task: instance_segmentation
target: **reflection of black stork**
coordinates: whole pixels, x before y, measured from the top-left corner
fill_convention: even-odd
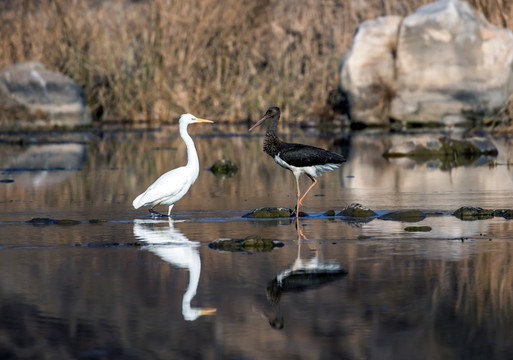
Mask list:
[[[280,140],[276,134],[277,126],[280,116],[280,109],[277,107],[271,107],[259,121],[248,130],[251,131],[268,119],[272,119],[266,133],[263,150],[274,159],[277,164],[291,171],[294,175],[296,179],[297,189],[297,202],[295,210],[297,218],[299,215],[299,207],[307,194],[313,187],[317,181],[316,177],[320,175],[324,172],[331,171],[337,168],[346,160],[342,155],[319,148],[307,145],[291,143],[287,143]],[[299,177],[303,173],[309,177],[313,183],[300,198]]]
[[[349,273],[344,269],[334,260],[326,260],[320,259],[317,250],[314,258],[306,259],[301,259],[301,236],[298,232],[298,250],[297,257],[293,264],[287,268],[279,272],[276,277],[268,283],[266,291],[268,300],[273,307],[274,314],[266,316],[271,326],[276,329],[282,329],[284,326],[284,319],[280,307],[280,301],[283,293],[297,293],[317,288],[346,276]]]

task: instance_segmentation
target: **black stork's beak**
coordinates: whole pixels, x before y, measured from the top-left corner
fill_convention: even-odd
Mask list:
[[[270,118],[278,117],[279,120],[280,116],[280,108],[275,106],[274,106],[272,107],[271,107],[266,111],[264,116],[259,120],[258,120],[256,124],[249,128],[249,131],[253,130],[255,128],[260,125],[265,121]]]
[[[257,127],[267,120],[271,115],[272,114],[268,111],[260,120],[251,127],[249,129],[250,132]]]

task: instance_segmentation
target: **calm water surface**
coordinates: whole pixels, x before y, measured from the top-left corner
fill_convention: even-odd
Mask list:
[[[486,165],[490,159],[477,159],[462,166],[446,166],[435,161],[420,163],[407,160],[386,161],[381,155],[389,145],[420,134],[386,134],[379,132],[359,132],[334,137],[297,129],[288,130],[286,139],[328,148],[345,154],[349,161],[340,169],[323,176],[303,205],[309,216],[298,220],[248,220],[240,216],[260,206],[294,206],[294,177],[261,151],[262,136],[248,136],[245,128],[191,125],[203,170],[188,194],[174,207],[172,220],[152,220],[145,209],[133,210],[130,202],[163,172],[185,163],[186,151],[174,125],[153,131],[119,129],[61,134],[48,143],[28,140],[25,146],[0,143],[0,349],[0,359],[46,358],[51,359],[250,359],[292,358],[307,359],[501,359],[513,357],[513,221],[500,217],[476,221],[462,221],[449,214],[465,204],[495,209],[513,208],[513,171],[509,166],[513,152],[509,140],[493,139],[500,152],[495,166]],[[381,213],[402,209],[419,209],[441,213],[415,223],[379,220],[360,222],[322,215],[327,209],[339,210],[356,201]],[[241,239],[251,236],[277,240],[285,245],[266,252],[221,252],[207,246],[216,239]],[[233,177],[219,178],[207,170],[216,160],[232,159],[240,168]],[[32,224],[25,221],[39,217],[77,220],[77,224]],[[406,232],[405,226],[431,226],[430,232]],[[89,223],[96,218],[106,222]]]

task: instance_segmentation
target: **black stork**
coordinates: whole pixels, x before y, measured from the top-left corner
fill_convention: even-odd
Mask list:
[[[316,178],[324,172],[331,171],[337,168],[346,160],[342,155],[316,147],[302,144],[288,143],[280,140],[276,133],[278,122],[280,118],[280,109],[277,107],[270,107],[262,118],[248,130],[251,131],[269,119],[271,120],[266,133],[263,147],[263,151],[273,158],[277,164],[291,171],[294,175],[296,179],[297,189],[297,202],[295,210],[296,218],[299,216],[299,208],[304,198],[317,182]],[[303,173],[309,177],[313,182],[303,195],[304,196],[300,197],[299,177]]]

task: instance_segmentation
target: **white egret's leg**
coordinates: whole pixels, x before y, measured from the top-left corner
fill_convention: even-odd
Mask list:
[[[172,209],[174,205],[173,203],[171,206],[170,204],[168,211],[168,215],[166,216],[170,217],[171,215],[170,214]]]
[[[156,206],[160,204],[160,201],[152,205],[150,209],[149,208],[149,212],[153,215],[151,216],[164,216],[163,214],[152,209]]]

